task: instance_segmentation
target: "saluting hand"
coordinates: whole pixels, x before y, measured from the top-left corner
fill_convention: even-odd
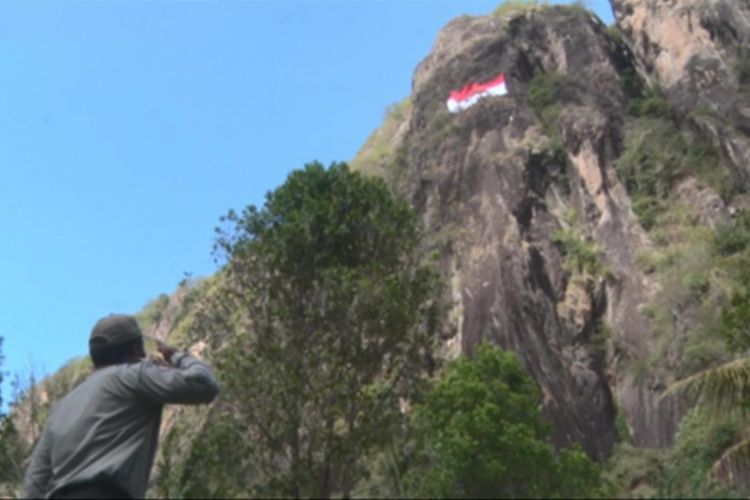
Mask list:
[[[177,353],[177,349],[157,339],[156,341],[157,345],[157,349],[162,355],[167,362],[171,363],[171,358],[176,351]]]

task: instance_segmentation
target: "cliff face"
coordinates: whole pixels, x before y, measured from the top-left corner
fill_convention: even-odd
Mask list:
[[[584,12],[562,8],[534,12],[508,20],[492,17],[455,20],[441,32],[432,53],[415,71],[409,133],[404,140],[406,170],[398,188],[411,198],[432,233],[454,227],[452,243],[443,247],[444,269],[451,276],[456,310],[461,312],[455,340],[466,353],[484,339],[517,351],[542,388],[547,412],[557,425],[559,440],[575,439],[595,457],[607,456],[615,439],[613,398],[601,353],[592,352],[591,339],[596,333],[595,319],[604,314],[621,325],[634,350],[644,349],[644,328],[637,309],[644,292],[643,278],[633,265],[633,251],[644,237],[629,209],[627,196],[611,170],[624,103],[617,72],[626,55],[604,36],[605,26]],[[551,239],[554,232],[569,226],[565,218],[575,210],[576,227],[611,251],[611,268],[617,278],[609,286],[601,276],[576,279],[563,269],[563,256]],[[528,102],[528,84],[536,72],[571,75],[570,84],[556,99],[565,153],[561,155]],[[485,100],[459,115],[449,115],[443,105],[449,91],[471,81],[484,81],[498,72],[505,72],[511,97]]]
[[[744,1],[728,0],[611,0],[618,24],[638,57],[641,69],[660,85],[680,111],[688,115],[691,123],[709,137],[724,153],[728,162],[746,187],[750,184],[750,142],[747,137],[750,130],[750,67],[747,60],[750,55],[750,4]]]
[[[737,69],[750,25],[748,5],[740,2],[660,2],[631,0],[612,2],[622,31],[606,27],[595,16],[576,6],[532,8],[506,16],[464,17],[452,21],[439,34],[430,55],[416,68],[411,96],[371,139],[352,164],[364,171],[382,175],[418,209],[441,257],[442,272],[451,286],[453,336],[445,341],[449,352],[471,352],[479,341],[492,341],[517,352],[542,388],[547,413],[556,425],[558,442],[577,441],[594,457],[607,457],[615,443],[615,415],[620,410],[636,446],[661,447],[670,445],[685,404],[659,399],[682,355],[679,346],[667,350],[663,360],[652,361],[658,339],[652,321],[642,312],[663,288],[658,276],[638,263],[638,255],[655,247],[650,235],[633,210],[632,186],[627,186],[618,167],[634,117],[629,89],[661,86],[675,109],[674,128],[709,138],[722,153],[715,171],[733,170],[739,183],[748,184],[747,100],[738,82]],[[727,223],[731,209],[716,191],[695,179],[688,164],[672,185],[676,204],[686,207],[704,224],[714,227]],[[449,114],[444,105],[449,92],[472,82],[484,81],[505,72],[509,95],[484,99],[460,114]],[[686,308],[672,310],[676,330],[684,336],[692,323]],[[595,262],[589,268],[571,261],[575,245],[589,249]],[[372,154],[379,146],[389,153]],[[695,113],[708,106],[713,112]]]

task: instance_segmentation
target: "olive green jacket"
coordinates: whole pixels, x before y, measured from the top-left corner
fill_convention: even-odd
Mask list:
[[[172,355],[173,367],[164,367],[149,361],[111,366],[98,369],[52,408],[44,430],[34,449],[23,487],[23,496],[31,498],[49,497],[64,487],[89,481],[112,480],[131,496],[142,498],[145,494],[157,446],[163,405],[168,403],[187,404],[209,403],[217,396],[219,389],[211,370],[202,362],[186,353],[179,352]]]

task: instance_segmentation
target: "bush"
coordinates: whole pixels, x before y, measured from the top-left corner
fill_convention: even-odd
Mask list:
[[[750,247],[750,210],[744,210],[735,217],[734,222],[730,225],[722,227],[717,231],[714,242],[714,246],[717,253],[724,256],[728,256],[734,254],[744,251]]]
[[[625,44],[623,34],[620,28],[615,24],[611,24],[613,25],[608,26],[604,34],[616,45],[620,46]]]
[[[750,284],[746,278],[739,288],[732,293],[728,306],[722,311],[721,318],[721,332],[727,343],[731,351],[738,352],[743,352],[750,348]]]
[[[655,498],[659,481],[663,474],[664,450],[647,448],[638,448],[626,443],[618,443],[607,463],[603,475],[604,479],[610,483],[616,485],[617,490],[613,496],[620,498]]]
[[[553,233],[552,237],[552,241],[560,246],[565,257],[564,266],[567,270],[573,273],[583,274],[587,274],[591,276],[599,276],[603,274],[604,270],[599,258],[599,252],[596,244],[592,241],[584,239],[573,230],[558,230]]]
[[[495,498],[557,496],[568,497],[587,496],[601,492],[600,470],[579,448],[564,449],[558,455],[548,442],[550,427],[541,417],[539,391],[514,354],[483,344],[477,347],[474,359],[461,358],[451,363],[427,395],[424,403],[415,407],[413,419],[420,441],[417,464],[408,472],[405,481],[407,493],[411,496],[470,498]]]
[[[620,86],[627,99],[637,100],[643,98],[643,85],[640,77],[635,69],[631,67],[624,70],[620,76]],[[622,44],[622,33],[615,25],[607,30],[608,33],[616,33],[616,38],[618,44]],[[614,37],[615,35],[610,35]]]
[[[563,108],[562,103],[576,98],[575,83],[565,75],[560,73],[552,72],[547,73],[537,72],[529,82],[527,92],[529,103],[543,127],[545,132],[552,140],[554,149],[564,149],[561,133],[559,127],[559,118]]]
[[[660,87],[656,86],[644,95],[641,89],[631,88],[635,83],[637,76],[634,70],[632,73],[623,74],[623,86],[627,81],[628,89],[635,94],[629,104],[629,112],[637,117],[647,117],[671,120],[674,120],[676,116],[675,110],[671,103],[667,100]]]
[[[666,454],[663,466],[663,473],[658,488],[658,496],[664,497],[699,498],[714,496],[724,497],[732,492],[719,490],[711,481],[710,473],[712,465],[718,460],[721,454],[738,436],[741,429],[739,419],[725,416],[716,420],[699,407],[692,410],[679,424],[674,445]]]
[[[670,206],[672,187],[677,179],[685,175],[694,175],[726,198],[733,192],[734,182],[729,172],[721,165],[718,157],[712,146],[691,136],[682,135],[672,122],[661,118],[648,117],[635,120],[626,127],[623,151],[617,161],[616,168],[631,196],[633,209],[644,227],[649,230],[654,226],[657,216]]]
[[[548,73],[538,72],[533,76],[528,85],[528,95],[529,103],[538,115],[542,115],[546,109],[550,108],[556,105],[564,88],[569,84],[568,79],[564,74],[553,72]]]
[[[0,416],[0,493],[6,488],[19,484],[23,478],[25,462],[29,452],[30,451],[16,428],[12,419],[6,416]]]
[[[643,498],[695,498],[736,496],[737,492],[718,486],[711,476],[711,468],[727,446],[732,444],[739,434],[741,421],[737,418],[724,416],[717,420],[698,407],[693,409],[683,418],[678,427],[673,446],[667,449],[636,448],[628,444],[618,444],[608,462],[603,477],[619,487],[616,497]]]

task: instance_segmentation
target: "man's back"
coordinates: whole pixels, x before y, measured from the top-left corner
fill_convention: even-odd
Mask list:
[[[171,355],[173,366],[167,367],[148,361],[107,366],[97,370],[53,407],[44,431],[35,449],[24,483],[24,496],[33,497],[52,496],[82,485],[103,484],[113,485],[132,497],[144,497],[157,445],[162,408],[165,403],[191,404],[208,403],[218,395],[218,387],[209,367],[184,352]]]

